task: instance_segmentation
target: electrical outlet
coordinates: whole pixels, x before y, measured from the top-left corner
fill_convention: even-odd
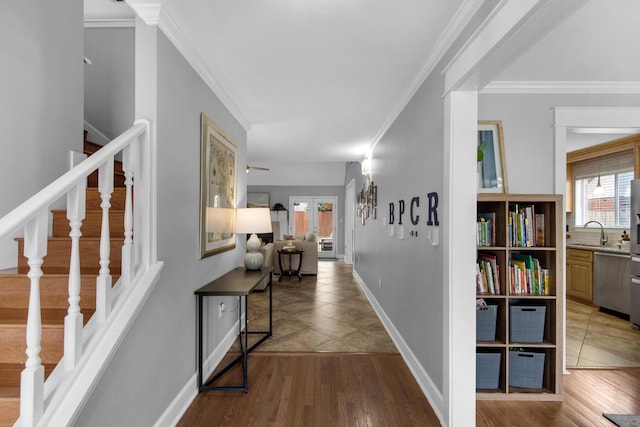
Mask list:
[[[222,318],[222,314],[225,310],[225,304],[222,302],[220,302],[219,307],[219,318]]]

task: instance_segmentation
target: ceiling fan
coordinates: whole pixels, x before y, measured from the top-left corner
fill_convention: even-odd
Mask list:
[[[246,170],[247,175],[251,170],[255,170],[268,171],[271,169],[269,168],[261,167],[257,166],[253,166],[247,165]]]

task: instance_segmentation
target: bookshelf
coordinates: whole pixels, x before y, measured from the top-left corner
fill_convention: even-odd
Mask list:
[[[561,195],[493,194],[478,194],[477,205],[478,222],[477,237],[476,296],[488,305],[497,307],[494,341],[476,341],[476,359],[478,375],[484,377],[477,380],[476,398],[488,400],[561,400],[563,341],[563,270],[564,266],[562,224],[563,206]],[[478,317],[478,328],[486,326],[485,318]]]

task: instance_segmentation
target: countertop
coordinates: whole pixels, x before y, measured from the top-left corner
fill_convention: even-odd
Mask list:
[[[624,255],[629,255],[631,251],[627,248],[620,249],[616,246],[605,246],[582,244],[577,243],[573,244],[567,243],[565,247],[569,248],[585,250],[590,250],[596,252],[605,252]]]

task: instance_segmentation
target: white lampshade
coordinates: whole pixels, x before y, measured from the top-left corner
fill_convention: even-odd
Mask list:
[[[251,233],[251,237],[247,241],[247,252],[244,257],[244,262],[246,270],[257,270],[261,268],[264,262],[263,255],[258,251],[261,245],[256,233],[268,233],[272,231],[270,213],[269,208],[241,208],[236,210],[236,233]]]
[[[267,233],[272,232],[270,212],[269,208],[239,208],[236,212],[236,220],[235,229],[236,233]]]

